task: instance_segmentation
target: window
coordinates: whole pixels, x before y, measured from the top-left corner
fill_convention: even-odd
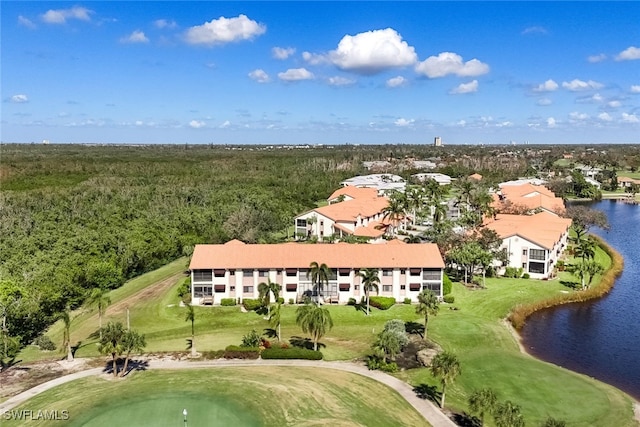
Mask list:
[[[545,267],[544,263],[533,262],[529,262],[529,270],[527,270],[531,273],[544,274]]]
[[[251,295],[254,291],[254,287],[252,286],[243,286],[243,293],[251,293]]]
[[[392,276],[392,270],[390,269],[383,269],[383,275],[384,277],[388,277]]]
[[[421,274],[422,270],[421,268],[410,268],[409,270],[411,275],[417,276]]]
[[[400,288],[401,290],[405,290],[406,289],[406,285],[401,285]]]
[[[408,286],[410,286],[410,291],[419,291],[421,287],[422,286],[418,283],[412,283]]]
[[[214,291],[217,293],[224,293],[225,291],[225,285],[215,285],[214,287]]]
[[[525,262],[526,263],[522,263],[522,268],[525,269],[527,268],[527,263]]]
[[[439,269],[425,269],[423,272],[423,280],[428,280],[433,281],[438,280],[438,282],[441,278],[441,270]]]
[[[383,292],[392,292],[392,286],[390,285],[383,285],[382,288]]]
[[[296,292],[297,290],[297,284],[287,284],[286,287],[286,291],[289,292]]]
[[[212,270],[195,270],[193,271],[194,281],[211,281],[212,279]]]
[[[291,277],[295,277],[297,274],[297,269],[293,268],[287,268],[286,271],[286,276]]]
[[[244,277],[248,277],[253,276],[253,270],[251,269],[243,269],[242,272]]]
[[[229,275],[231,276],[235,276],[235,270],[229,270]]]
[[[268,270],[260,270],[258,275],[260,276],[258,277],[267,277],[268,275]]]
[[[529,252],[529,258],[532,260],[537,260],[544,261],[546,257],[546,250],[534,249],[530,249]]]
[[[339,286],[339,290],[343,292],[349,291],[350,289],[350,284],[348,283],[341,283]]]
[[[438,297],[440,294],[440,284],[438,283],[430,283],[432,284],[427,284],[423,285],[423,290],[430,290],[436,294]]]
[[[207,296],[211,296],[212,294],[212,290],[211,286],[194,286],[194,298],[201,298]]]
[[[338,271],[340,276],[349,276],[350,272],[350,269],[348,268],[339,268]]]
[[[360,287],[359,285],[354,285],[354,290],[358,291]]]
[[[233,292],[235,291],[235,286],[230,286],[230,291]]]
[[[307,220],[305,219],[297,219],[296,221],[296,225],[297,227],[306,228],[307,224]]]
[[[523,249],[523,251],[522,255],[526,256],[527,254],[527,249],[525,249],[527,248]]]
[[[331,269],[330,272],[329,276],[328,274],[328,279],[329,281],[336,280],[337,278],[337,269]]]
[[[225,270],[223,269],[214,269],[214,276],[217,277],[224,277],[225,275]]]

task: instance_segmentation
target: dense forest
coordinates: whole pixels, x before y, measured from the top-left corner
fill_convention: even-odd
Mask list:
[[[233,238],[249,242],[272,242],[284,240],[295,215],[315,206],[337,188],[342,179],[369,172],[362,168],[362,160],[391,160],[392,170],[377,171],[397,173],[407,178],[414,172],[406,159],[431,159],[439,165],[437,170],[457,178],[478,171],[492,183],[536,173],[532,165],[549,165],[566,151],[564,147],[524,148],[513,150],[509,147],[349,146],[327,147],[245,147],[173,145],[123,146],[44,145],[0,145],[0,317],[4,322],[2,333],[20,346],[30,342],[63,310],[80,306],[92,288],[113,289],[128,279],[190,253],[196,243],[221,243]]]

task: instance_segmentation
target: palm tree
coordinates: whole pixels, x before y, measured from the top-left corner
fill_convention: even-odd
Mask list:
[[[509,401],[503,403],[498,405],[494,412],[494,420],[497,427],[524,427],[525,423],[522,415],[520,411],[520,407],[516,405]]]
[[[422,206],[423,198],[423,194],[421,190],[417,187],[413,187],[407,191],[406,196],[406,206],[411,210],[412,214],[412,225],[415,225],[416,219],[416,214],[418,209]]]
[[[423,242],[422,241],[422,239],[417,235],[410,235],[404,238],[404,240],[405,243],[414,244]]]
[[[272,282],[269,279],[265,284],[265,282],[258,284],[259,298],[265,307],[267,307],[267,319],[270,315],[271,295],[272,293],[276,302],[277,302],[281,288],[279,284]]]
[[[106,311],[107,307],[111,304],[111,300],[109,296],[107,291],[101,288],[94,288],[91,292],[87,300],[87,304],[91,307],[96,307],[98,311],[99,325],[99,333],[102,334],[102,317]],[[100,334],[100,340],[102,337]]]
[[[70,328],[72,320],[70,314],[70,308],[67,306],[61,313],[60,311],[59,317],[63,322],[63,342],[62,347],[63,351],[66,350],[67,354],[67,361],[73,361],[74,357],[71,349],[70,338]]]
[[[552,417],[548,417],[541,425],[541,427],[566,427],[566,422],[562,420],[558,420]]]
[[[588,259],[594,259],[596,250],[597,243],[592,237],[588,236],[588,237],[577,240],[575,250],[575,256],[580,258],[584,261]]]
[[[331,272],[329,268],[325,263],[320,264],[314,261],[310,263],[309,271],[307,273],[307,277],[311,279],[312,283],[318,291],[319,300],[323,298],[322,291],[325,284],[328,285],[329,279]]]
[[[296,324],[306,333],[310,333],[314,346],[314,350],[317,350],[317,345],[320,338],[333,327],[333,322],[329,310],[316,304],[306,304],[297,308],[296,313]]]
[[[195,312],[194,307],[190,304],[185,304],[187,310],[185,318],[185,321],[191,321],[191,342],[190,346],[191,352],[191,356],[194,357],[196,356],[195,337],[195,330],[194,326],[195,320]]]
[[[420,314],[424,316],[424,339],[427,340],[427,331],[428,319],[429,315],[437,315],[439,308],[439,301],[436,295],[430,290],[424,289],[418,296],[418,304],[416,307],[416,314]]]
[[[145,336],[133,330],[127,330],[124,334],[122,340],[122,351],[126,354],[123,369],[120,376],[124,376],[127,371],[128,362],[132,353],[138,353],[142,351],[146,345]]]
[[[444,351],[434,357],[431,363],[430,369],[432,376],[440,378],[442,386],[441,407],[444,408],[446,388],[447,384],[452,383],[461,372],[460,364],[456,356],[452,353]]]
[[[483,389],[474,391],[469,397],[468,402],[471,412],[478,414],[481,422],[481,426],[484,425],[484,416],[485,412],[492,413],[497,405],[497,397],[494,391],[488,387]]]
[[[99,347],[102,354],[109,354],[112,356],[113,372],[115,378],[118,373],[117,368],[117,356],[121,354],[123,350],[123,340],[126,330],[121,322],[110,322],[103,329]]]
[[[281,339],[281,308],[282,304],[279,302],[274,305],[270,312],[269,319],[270,324],[275,328],[277,340],[280,341]]]
[[[380,280],[378,273],[378,269],[372,268],[366,268],[359,271],[358,275],[362,278],[362,285],[364,289],[367,303],[366,310],[367,317],[370,313],[369,292],[374,289],[378,292]]]
[[[592,282],[596,275],[601,274],[605,271],[604,267],[601,264],[594,260],[589,260],[591,261],[586,262],[585,270],[589,276],[586,286],[586,288],[590,288]]]
[[[383,220],[388,220],[391,225],[392,233],[393,235],[397,230],[399,221],[405,217],[405,203],[400,196],[394,194],[389,198],[388,205],[382,209],[383,216]]]

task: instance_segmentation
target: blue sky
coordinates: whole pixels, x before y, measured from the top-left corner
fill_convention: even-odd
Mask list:
[[[81,2],[1,1],[1,57],[2,142],[22,142],[163,143],[269,144],[430,143],[439,135],[445,144],[508,143],[607,143],[640,142],[640,2],[188,2],[176,1],[154,2]]]

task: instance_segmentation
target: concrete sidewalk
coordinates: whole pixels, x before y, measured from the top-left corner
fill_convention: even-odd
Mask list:
[[[235,367],[272,366],[309,367],[327,369],[334,369],[358,374],[370,378],[388,386],[395,390],[424,417],[429,424],[435,427],[448,427],[457,425],[439,410],[432,402],[419,398],[413,390],[411,386],[396,378],[380,371],[372,371],[361,365],[350,362],[334,362],[299,360],[226,360],[222,359],[198,362],[194,361],[159,360],[149,359],[147,369],[193,369]],[[99,375],[105,372],[104,368],[95,368],[66,375],[39,385],[15,396],[0,404],[0,415],[38,394],[70,381],[90,376]]]

